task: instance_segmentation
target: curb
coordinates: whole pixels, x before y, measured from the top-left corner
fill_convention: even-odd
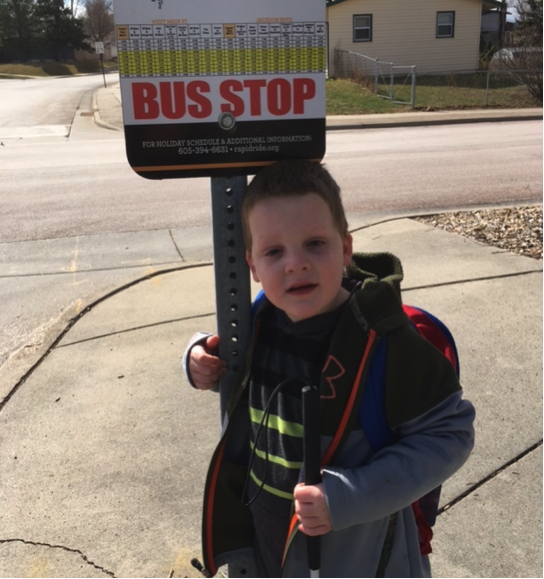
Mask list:
[[[343,130],[352,130],[375,129],[399,127],[436,126],[443,125],[452,125],[478,123],[503,122],[519,121],[540,120],[544,119],[542,114],[540,115],[492,117],[479,117],[471,118],[467,117],[463,118],[441,119],[410,120],[385,122],[349,123],[331,123],[327,122],[326,131]]]
[[[528,115],[523,116],[487,117],[446,119],[408,120],[401,121],[401,120],[386,122],[359,122],[345,123],[326,120],[326,131],[353,130],[363,130],[374,129],[430,126],[472,124],[479,123],[526,121],[534,121],[543,120],[543,115]],[[101,127],[119,132],[123,132],[125,127],[118,127],[106,122],[101,119],[99,110],[96,101],[96,96],[93,94],[93,106],[94,122]]]
[[[22,359],[25,353],[25,346],[22,347],[11,356],[0,369],[0,377],[8,373],[8,378],[12,377],[16,381],[4,391],[0,391],[0,411],[5,407],[17,391],[40,366],[62,339],[78,321],[102,302],[134,286],[158,276],[188,269],[213,266],[212,262],[202,261],[204,262],[191,262],[178,265],[165,265],[153,272],[135,277],[129,281],[110,284],[102,290],[98,290],[87,296],[78,303],[72,303],[52,321],[44,333],[41,343],[35,349],[27,358],[27,360]],[[19,370],[16,366],[21,366],[24,368]]]
[[[93,113],[93,116],[95,124],[103,128],[115,131],[119,132],[124,130],[123,129],[115,126],[107,122],[102,120],[100,116],[100,112],[98,107],[97,96],[98,90],[93,93],[92,98],[92,105],[91,109]]]
[[[542,120],[543,116],[541,108],[534,107],[525,109],[478,109],[423,111],[414,111],[407,113],[387,113],[381,114],[341,115],[327,116],[326,121],[328,130],[341,129],[355,129],[443,125],[494,122],[530,120]]]

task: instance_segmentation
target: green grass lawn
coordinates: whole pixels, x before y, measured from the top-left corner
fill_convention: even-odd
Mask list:
[[[418,77],[415,92],[415,110],[427,109],[440,110],[470,108],[525,108],[542,106],[527,90],[524,86],[510,82],[504,77],[498,78],[491,75],[489,87],[485,87],[485,75],[466,75],[468,76]],[[404,85],[395,87],[394,96],[399,100],[409,100],[411,87]]]
[[[518,108],[539,107],[543,105],[532,97],[525,87],[504,82],[493,86],[493,82],[488,89],[481,82],[482,77],[457,80],[447,77],[422,77],[417,79],[415,91],[415,110],[451,110],[467,108]],[[368,114],[411,111],[410,105],[397,104],[374,94],[374,91],[348,80],[328,80],[326,85],[327,89],[327,115]],[[394,100],[410,102],[411,86],[407,84],[394,85]],[[380,94],[386,94],[384,87],[380,87]]]
[[[326,85],[326,107],[327,115],[344,115],[367,114],[399,112],[410,110],[410,106],[396,105],[390,101],[379,97],[369,90],[349,80],[327,80]]]
[[[466,108],[515,108],[542,107],[541,103],[535,100],[524,87],[503,80],[501,85],[494,80],[486,90],[485,83],[485,75],[470,75],[458,76],[440,76],[418,77],[415,92],[415,110],[442,110]],[[410,105],[396,104],[375,94],[373,88],[369,88],[348,80],[326,80],[326,115],[346,115],[386,113],[411,111]],[[35,76],[60,76],[96,72],[101,71],[100,62],[70,63],[44,61],[28,64],[0,64],[0,77]],[[411,88],[408,82],[394,86],[394,95],[396,100],[409,101]],[[104,68],[116,68],[116,63],[104,62]],[[381,86],[379,92],[384,92]]]

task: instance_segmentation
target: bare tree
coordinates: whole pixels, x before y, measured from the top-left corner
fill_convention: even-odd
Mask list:
[[[542,103],[543,99],[543,73],[542,69],[543,63],[542,55],[543,37],[543,0],[516,0],[515,7],[517,14],[517,20],[515,30],[513,34],[513,46],[500,50],[496,56],[497,68],[508,71],[519,83],[523,84],[532,95]]]
[[[543,36],[543,0],[517,0],[516,8],[518,15],[518,20],[516,30],[514,36],[514,40],[517,46],[523,47],[542,48]]]
[[[84,6],[86,14],[84,18],[85,28],[88,35],[92,40],[101,42],[108,41],[114,29],[113,9],[111,0],[85,0]]]
[[[66,0],[68,1],[64,2],[69,4],[70,11],[73,17],[78,17],[78,14],[80,6],[80,0]]]

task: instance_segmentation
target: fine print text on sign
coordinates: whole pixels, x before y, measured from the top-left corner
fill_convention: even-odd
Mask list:
[[[326,30],[323,7],[314,0],[300,0],[292,16],[292,2],[276,0],[271,10],[269,2],[232,3],[232,8],[218,17],[234,16],[240,12],[238,21],[210,22],[202,17],[218,12],[209,1],[163,2],[161,9],[165,18],[158,18],[157,2],[130,0],[130,6],[141,4],[141,15],[134,8],[127,12],[135,22],[124,20],[123,6],[129,0],[117,0],[115,7],[119,66],[128,159],[135,171],[148,178],[240,175],[254,173],[258,167],[288,157],[321,159],[325,151],[325,100]]]

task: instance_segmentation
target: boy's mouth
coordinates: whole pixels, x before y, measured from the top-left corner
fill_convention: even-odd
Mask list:
[[[295,284],[287,289],[287,293],[294,295],[304,295],[311,292],[316,288],[318,284],[314,283],[303,283],[299,284]]]

